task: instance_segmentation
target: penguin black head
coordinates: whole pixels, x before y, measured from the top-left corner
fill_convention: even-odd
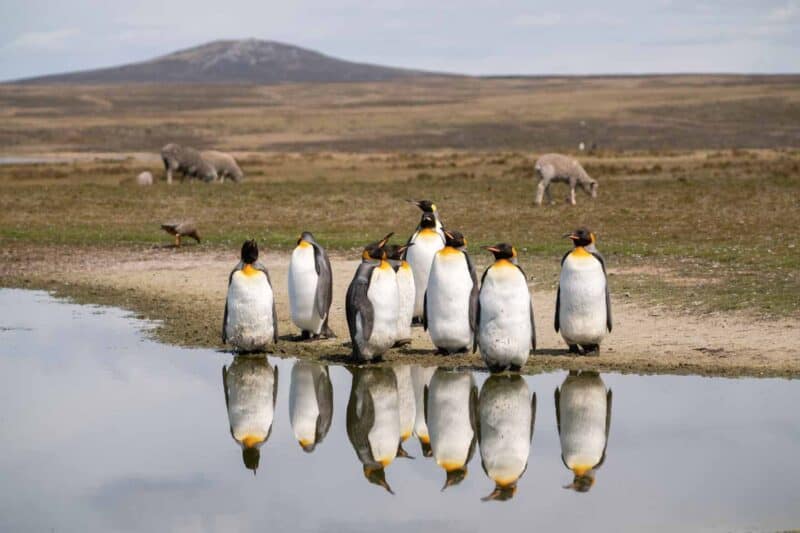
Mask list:
[[[422,228],[432,229],[436,227],[436,220],[435,215],[429,212],[424,212],[422,215],[419,226]]]
[[[515,261],[517,257],[517,253],[515,249],[511,244],[505,243],[500,243],[493,246],[486,247],[486,250],[490,251],[494,256],[496,260],[505,259]]]
[[[515,484],[502,486],[498,484],[492,492],[488,495],[482,498],[482,501],[506,501],[512,499],[516,493],[517,487],[516,482]]]
[[[456,485],[462,482],[466,477],[468,472],[466,466],[463,467],[447,471],[446,480],[444,485],[441,490],[443,491],[448,488],[452,486]]]
[[[595,235],[588,228],[582,227],[568,234],[564,235],[564,237],[572,239],[575,247],[583,246],[589,246],[595,242]]]
[[[317,243],[316,242],[312,233],[307,231],[304,231],[298,239],[297,242],[298,246],[303,241],[313,244]]]
[[[466,246],[467,242],[466,238],[458,231],[445,231],[445,242],[446,246],[455,248],[460,249]]]
[[[387,259],[394,260],[402,260],[404,252],[411,246],[413,246],[413,242],[405,245],[386,245],[385,250],[387,255]]]
[[[407,200],[411,203],[415,205],[419,208],[426,213],[435,213],[437,209],[433,201],[427,200]]]
[[[572,483],[563,487],[563,488],[567,489],[571,489],[577,492],[585,493],[589,491],[593,485],[595,481],[594,474],[594,470],[590,470],[585,473],[581,475],[576,474]]]
[[[388,241],[394,233],[392,232],[387,235],[380,241],[367,245],[362,252],[362,260],[366,261],[375,260],[379,261],[387,258],[385,247]]]
[[[387,490],[390,494],[394,495],[394,493],[386,480],[385,476],[385,472],[384,468],[380,467],[371,467],[364,465],[364,474],[367,480],[371,483],[382,487]]]
[[[252,470],[255,474],[258,468],[260,459],[260,450],[256,447],[245,447],[243,449],[242,456],[244,464],[247,469]]]
[[[241,259],[243,263],[248,264],[252,264],[256,262],[259,254],[257,242],[254,240],[248,240],[243,243],[241,250]]]

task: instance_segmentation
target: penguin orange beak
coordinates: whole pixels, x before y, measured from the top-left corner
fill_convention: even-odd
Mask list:
[[[484,248],[487,250],[493,253],[499,253],[500,251],[499,249],[493,246],[489,246]]]
[[[385,236],[380,242],[379,240],[378,246],[382,249],[393,235],[393,232],[391,232]]]
[[[453,239],[453,235],[449,232],[448,231],[444,231],[444,233],[448,238],[452,240]]]
[[[574,233],[569,233],[564,235],[563,234],[563,238],[568,238],[572,240],[576,240],[580,238]]]

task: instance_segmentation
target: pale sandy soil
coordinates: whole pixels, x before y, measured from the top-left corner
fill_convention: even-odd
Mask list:
[[[524,370],[530,372],[563,368],[592,368],[605,371],[743,376],[800,377],[800,323],[791,319],[762,321],[741,314],[679,315],[667,308],[647,308],[621,295],[613,295],[615,324],[613,332],[604,343],[600,357],[579,357],[566,354],[565,345],[552,326],[555,293],[551,290],[538,290],[534,285],[533,290],[539,348]],[[20,278],[13,275],[14,266],[8,265],[2,277],[4,285],[51,289],[80,301],[114,305],[132,310],[145,318],[162,321],[161,326],[151,333],[161,340],[188,346],[222,347],[219,337],[228,273],[238,258],[219,252],[210,252],[186,246],[182,249],[156,248],[135,251],[96,251],[89,256],[76,252],[65,252],[55,261],[49,261],[28,270]],[[344,307],[345,291],[358,262],[333,256],[334,294],[330,323],[339,339],[314,342],[296,342],[292,338],[300,332],[290,323],[286,282],[289,254],[262,256],[270,271],[276,293],[282,340],[277,351],[281,355],[347,362],[349,352]],[[427,334],[420,328],[415,328],[412,346],[390,352],[385,361],[407,360],[423,364],[483,366],[478,356],[436,356]]]

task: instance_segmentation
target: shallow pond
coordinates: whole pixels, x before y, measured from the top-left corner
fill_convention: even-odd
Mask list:
[[[568,530],[783,529],[800,526],[800,413],[800,386],[793,381],[626,375],[560,372],[523,378],[406,367],[354,370],[336,366],[325,367],[279,358],[237,358],[221,352],[175,348],[147,340],[141,330],[149,326],[120,310],[66,304],[39,292],[0,289],[0,531],[415,531]]]

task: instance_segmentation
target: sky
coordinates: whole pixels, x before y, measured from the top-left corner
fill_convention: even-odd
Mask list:
[[[0,0],[0,80],[108,66],[143,60],[217,39],[261,38],[298,45],[344,59],[394,66],[479,75],[500,74],[567,74],[707,72],[783,73],[800,71],[800,0],[651,0],[608,0],[604,2],[533,1],[443,0],[408,1],[298,0],[277,2],[260,0],[142,0],[136,1],[78,0]]]

